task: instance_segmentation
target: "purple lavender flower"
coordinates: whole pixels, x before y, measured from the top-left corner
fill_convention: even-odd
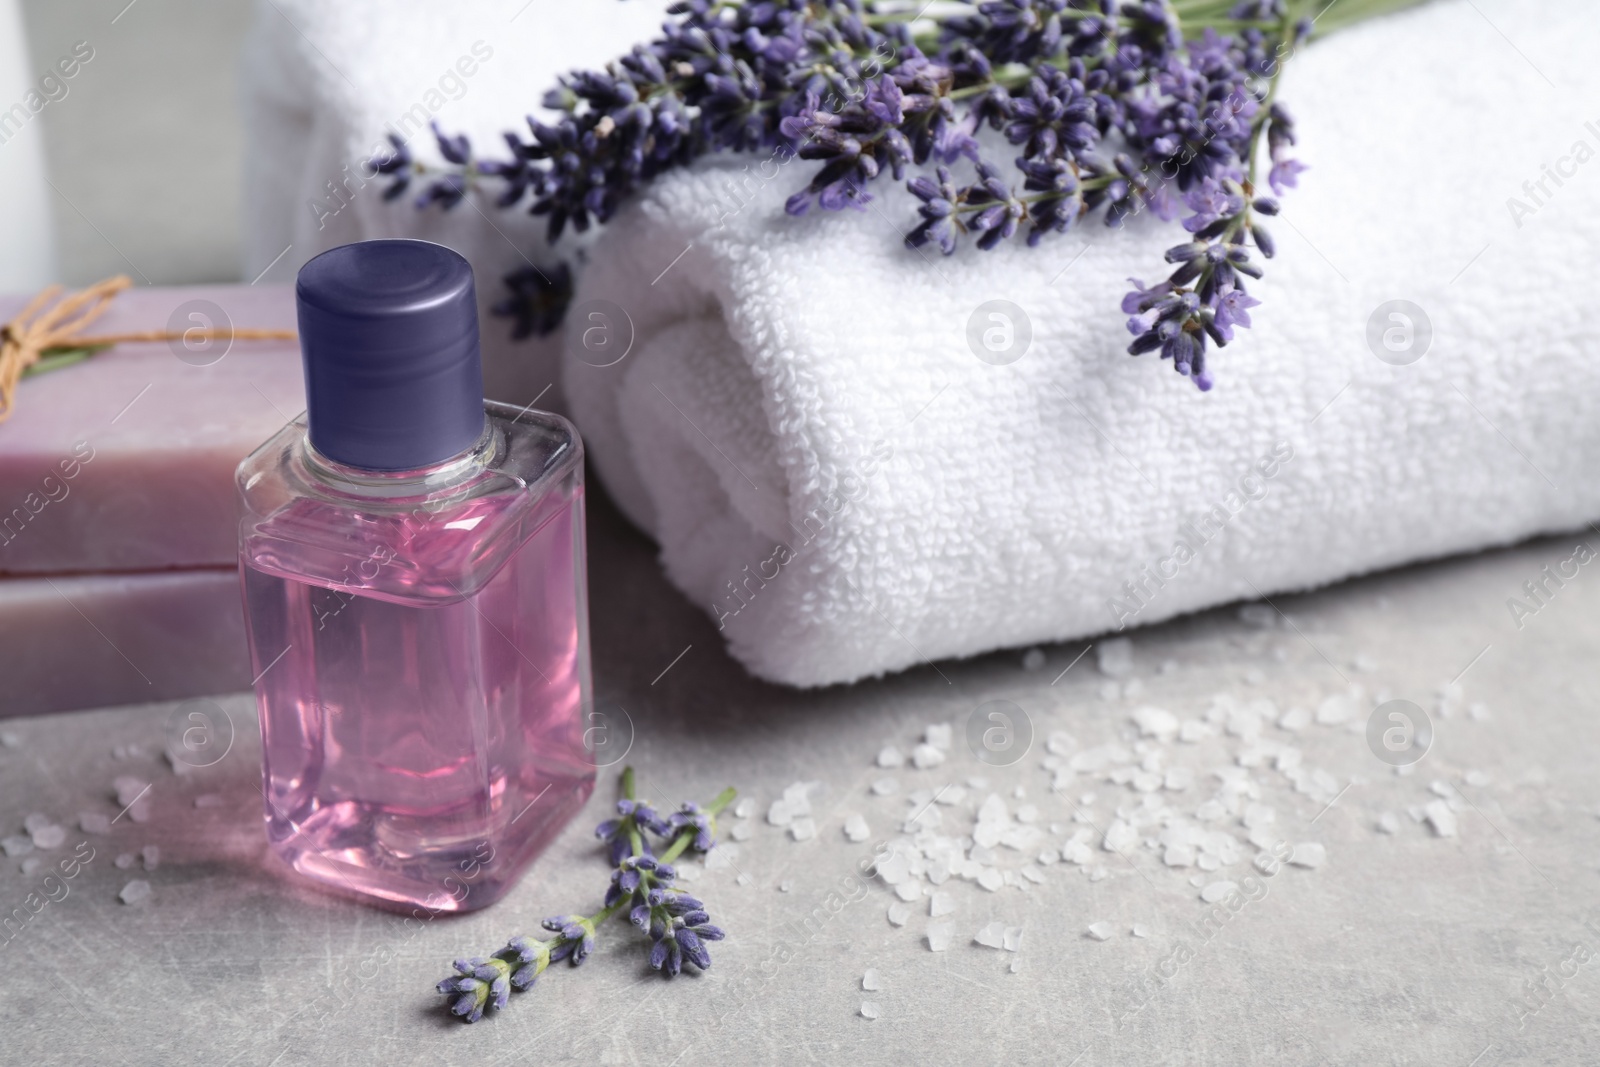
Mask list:
[[[448,208],[488,182],[503,207],[519,204],[548,219],[549,238],[610,220],[620,205],[660,173],[719,151],[770,151],[775,159],[802,158],[817,166],[785,205],[790,214],[864,207],[884,174],[908,184],[920,218],[905,243],[953,254],[963,233],[986,251],[1024,231],[1031,246],[1097,212],[1112,227],[1147,209],[1165,221],[1176,216],[1183,193],[1188,229],[1207,247],[1175,268],[1172,286],[1196,294],[1198,306],[1182,320],[1132,312],[1140,351],[1160,350],[1205,389],[1205,350],[1232,333],[1215,325],[1222,298],[1261,274],[1249,251],[1272,257],[1272,240],[1256,218],[1271,212],[1248,204],[1261,178],[1277,193],[1294,186],[1305,167],[1288,156],[1295,139],[1292,119],[1270,90],[1281,71],[1284,50],[1310,35],[1310,19],[1292,21],[1287,0],[1242,0],[1213,10],[1184,6],[1201,20],[1230,25],[1226,36],[1204,26],[1186,37],[1173,0],[973,0],[952,11],[919,10],[917,28],[875,0],[678,0],[660,35],[601,69],[568,73],[544,98],[555,117],[529,120],[530,137],[507,134],[508,159],[477,159],[468,140],[436,130],[447,172],[430,175],[418,202]],[[519,271],[504,307],[521,335],[553,328],[560,321],[561,284]],[[1007,172],[978,156],[976,133],[987,125],[1019,148],[1020,193]],[[373,166],[394,179],[385,195],[400,196],[412,175],[425,172],[397,142],[396,151]],[[977,174],[969,182],[952,171],[964,159]]]
[[[513,319],[512,338],[520,339],[533,335],[544,336],[554,331],[562,322],[573,295],[573,281],[570,267],[564,262],[543,269],[529,265],[503,276],[508,294],[492,306],[492,314]]]
[[[668,836],[675,836],[687,829],[693,829],[695,834],[689,847],[699,852],[707,852],[715,845],[716,824],[714,815],[701,809],[697,803],[689,802],[684,805],[668,819]]]
[[[649,852],[648,840],[643,836],[646,830],[661,834],[666,833],[667,825],[647,802],[624,798],[617,802],[618,818],[605,820],[596,827],[596,836],[610,845],[611,862],[614,866],[623,862],[624,858],[630,854],[632,837],[637,833],[645,853]]]
[[[550,961],[569,958],[572,966],[580,966],[592,951],[596,942],[595,928],[592,920],[581,916],[568,915],[548,918],[541,923],[544,929],[560,934],[559,942],[550,949]]]

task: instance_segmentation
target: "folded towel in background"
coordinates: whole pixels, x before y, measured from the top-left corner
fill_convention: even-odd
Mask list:
[[[1140,218],[1123,233],[1092,224],[1064,238],[945,258],[901,245],[916,216],[909,195],[882,181],[866,211],[785,218],[781,205],[816,165],[726,156],[661,180],[605,230],[592,252],[567,323],[566,396],[604,483],[632,519],[656,537],[670,579],[718,620],[733,654],[759,677],[802,686],[842,682],[941,658],[1098,633],[1235,600],[1307,588],[1382,567],[1579,527],[1600,515],[1600,352],[1588,289],[1600,270],[1600,28],[1586,7],[1535,0],[1442,0],[1317,42],[1289,65],[1281,97],[1297,115],[1307,173],[1286,201],[1254,328],[1210,361],[1218,386],[1205,396],[1153,356],[1129,358],[1119,301],[1129,275],[1155,281],[1182,230]]]
[[[373,238],[414,237],[449,245],[471,260],[477,275],[487,390],[497,400],[527,403],[554,382],[558,344],[538,339],[511,341],[509,323],[488,317],[489,308],[503,295],[501,277],[532,262],[545,267],[561,257],[544,249],[545,219],[490,207],[489,198],[459,205],[449,211],[413,209],[417,188],[395,202],[382,199],[388,179],[364,180],[362,163],[388,146],[387,133],[398,133],[419,161],[439,161],[429,122],[436,119],[447,133],[466,133],[485,155],[505,156],[504,130],[528,135],[523,115],[539,111],[543,94],[569,69],[601,66],[659,30],[669,0],[469,0],[440,4],[431,0],[257,0],[243,60],[242,109],[247,132],[245,248],[242,277],[291,283],[303,262],[336,245]],[[540,398],[541,407],[560,409],[558,388]],[[563,242],[563,256],[583,241],[570,234]]]

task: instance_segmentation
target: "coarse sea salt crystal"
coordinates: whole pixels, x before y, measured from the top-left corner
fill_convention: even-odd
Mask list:
[[[148,798],[136,801],[128,806],[127,811],[132,822],[142,824],[148,822],[150,815],[150,806]]]
[[[1250,804],[1246,809],[1242,818],[1243,825],[1252,829],[1272,824],[1275,820],[1275,810],[1269,806],[1258,804]]]
[[[80,813],[78,821],[81,830],[88,833],[103,834],[110,832],[111,824],[110,818],[103,813],[93,812]]]
[[[792,823],[794,816],[786,802],[781,799],[773,801],[768,810],[767,819],[770,824],[776,826],[786,826]]]
[[[1043,871],[1038,867],[1031,864],[1022,868],[1020,872],[1022,877],[1036,884],[1042,884],[1046,881]]]
[[[1110,677],[1123,677],[1133,671],[1133,646],[1130,638],[1120,637],[1102,641],[1095,645],[1096,664],[1100,672]]]
[[[1114,929],[1112,923],[1105,921],[1098,921],[1088,925],[1086,929],[1087,936],[1098,941],[1106,941],[1111,937]]]
[[[1322,866],[1326,861],[1326,850],[1323,844],[1315,842],[1303,842],[1295,845],[1288,862],[1296,866],[1312,869]]]
[[[21,872],[25,875],[31,875],[41,867],[43,862],[38,856],[30,856],[21,863]]]
[[[911,903],[920,899],[922,895],[921,887],[915,882],[906,881],[894,887],[895,895],[904,902]]]
[[[30,835],[39,830],[52,825],[53,821],[49,816],[35,811],[24,818],[24,828]]]
[[[1106,831],[1102,846],[1105,851],[1118,853],[1128,851],[1138,845],[1139,836],[1137,829],[1122,819],[1117,819],[1110,824]]]
[[[1016,952],[1020,949],[1023,933],[1023,927],[1007,927],[1004,934],[1003,947],[1007,952]]]
[[[126,905],[132,905],[149,898],[151,894],[151,888],[149,882],[141,879],[136,879],[127,883],[119,893],[119,900]]]
[[[34,844],[30,837],[23,835],[11,835],[0,840],[0,849],[3,849],[7,856],[21,855],[33,850]]]
[[[860,1011],[861,1016],[869,1020],[874,1020],[880,1017],[880,1007],[876,1002],[868,1001],[861,1002]]]
[[[1093,883],[1101,881],[1110,876],[1110,870],[1104,866],[1095,866],[1090,869],[1088,875],[1089,881]]]
[[[1282,729],[1292,732],[1297,732],[1309,725],[1312,719],[1311,711],[1303,707],[1291,707],[1278,718],[1277,725]]]
[[[1455,814],[1444,800],[1435,800],[1423,807],[1425,818],[1436,836],[1443,838],[1454,837],[1457,833],[1457,820]]]
[[[736,841],[745,841],[750,839],[753,835],[754,831],[752,826],[747,822],[743,822],[735,825],[730,832],[730,837]]]
[[[879,973],[874,969],[867,969],[864,973],[861,982],[861,986],[864,991],[877,991],[881,989],[881,979]]]
[[[924,742],[938,749],[950,749],[953,741],[953,729],[951,724],[947,723],[931,724],[925,727]]]
[[[897,780],[891,777],[885,777],[874,780],[869,788],[874,795],[883,796],[892,795],[898,791],[899,785]]]
[[[900,852],[896,852],[877,865],[877,871],[880,878],[889,885],[897,885],[910,877],[910,863],[906,856]]]
[[[912,754],[912,763],[918,770],[925,770],[939,765],[945,762],[946,757],[944,751],[930,744],[923,743],[916,746]]]
[[[867,839],[870,835],[870,829],[864,817],[858,813],[851,813],[845,818],[843,826],[843,833],[849,841],[858,843]]]
[[[1381,832],[1392,835],[1398,833],[1400,825],[1398,819],[1393,812],[1383,812],[1376,821],[1376,828]]]
[[[881,749],[877,755],[875,763],[878,767],[888,769],[902,767],[906,759],[897,747],[890,745]]]
[[[756,808],[754,800],[749,797],[739,799],[734,808],[734,816],[741,819],[747,819],[755,812]],[[198,802],[200,798],[197,798],[197,806],[199,806]]]
[[[119,805],[126,807],[134,803],[150,787],[149,783],[135,776],[126,775],[115,778],[112,784]]]
[[[926,942],[930,950],[937,952],[947,950],[951,945],[954,927],[953,923],[933,923],[928,926],[926,933]]]
[[[753,879],[748,873],[740,873],[735,880],[738,885],[747,887],[753,884]]]
[[[66,829],[59,825],[46,825],[31,832],[30,836],[35,846],[41,849],[55,849],[64,843],[66,836]]]
[[[1167,867],[1180,868],[1193,866],[1196,861],[1196,852],[1192,846],[1185,844],[1175,844],[1167,847],[1163,855],[1163,862]]]
[[[1003,923],[997,921],[989,923],[980,929],[973,939],[978,944],[999,950],[1004,946],[1005,928]]]
[[[1062,756],[1069,755],[1076,746],[1076,740],[1069,734],[1060,730],[1049,733],[1046,747],[1048,752],[1054,755]]]
[[[936,891],[929,897],[929,917],[937,918],[955,912],[957,905],[952,894],[942,891]]]
[[[1001,871],[992,867],[985,867],[978,876],[977,880],[979,885],[988,891],[995,892],[1002,888],[1004,884],[1004,877]]]
[[[1207,903],[1218,903],[1237,891],[1238,887],[1236,883],[1228,880],[1222,880],[1209,883],[1202,890],[1200,895],[1202,900]]]
[[[1139,938],[1147,938],[1149,935],[1149,928],[1142,924],[1136,923],[1132,925],[1131,932],[1132,936]]]
[[[816,837],[816,825],[814,819],[807,816],[794,819],[789,826],[789,832],[795,841],[804,841]]]
[[[904,903],[894,902],[889,905],[887,911],[887,919],[893,926],[903,927],[907,922],[911,914],[910,910]]]

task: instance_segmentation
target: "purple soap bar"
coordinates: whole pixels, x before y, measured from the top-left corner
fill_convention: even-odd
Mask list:
[[[224,341],[122,344],[76,365],[24,380],[18,387],[14,413],[0,425],[0,575],[158,570],[235,565],[237,506],[232,473],[239,462],[305,407],[298,343],[294,341]],[[184,288],[136,288],[123,292],[87,331],[94,334],[227,325],[237,328],[296,329],[293,293],[287,286],[217,286]],[[0,297],[0,321],[9,321],[27,297]]]
[[[0,579],[0,645],[6,680],[0,687],[0,717],[169,699],[242,690],[251,684],[236,569],[221,569],[71,576],[12,577]]]

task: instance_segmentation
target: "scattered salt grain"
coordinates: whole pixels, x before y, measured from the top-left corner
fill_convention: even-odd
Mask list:
[[[0,840],[0,849],[3,849],[7,856],[21,855],[33,850],[34,844],[30,837],[22,835],[12,835]]]
[[[880,1017],[880,1007],[876,1002],[866,1001],[860,1005],[860,1012],[861,1016],[869,1020],[874,1020]]]
[[[114,865],[119,869],[127,869],[132,867],[135,860],[133,853],[123,853],[118,855],[114,861]]]
[[[1118,684],[1113,681],[1104,681],[1098,688],[1098,695],[1101,700],[1106,701],[1114,701],[1120,696],[1121,690]]]
[[[1063,731],[1052,731],[1048,737],[1046,748],[1049,753],[1054,755],[1063,756],[1070,754],[1076,746],[1075,738]]]
[[[1310,711],[1303,707],[1291,707],[1280,716],[1277,722],[1279,728],[1292,732],[1298,732],[1310,724],[1312,717]]]
[[[733,813],[737,818],[744,819],[748,818],[755,812],[756,808],[754,800],[748,796],[739,800],[734,808]],[[197,798],[197,807],[198,803],[199,798]]]
[[[1135,938],[1147,938],[1149,935],[1149,928],[1142,924],[1136,923],[1132,925],[1131,933]]]
[[[889,905],[887,911],[887,919],[893,926],[904,927],[910,916],[910,909],[903,903],[896,902]]]
[[[38,830],[51,826],[54,822],[49,816],[42,813],[34,812],[24,818],[24,828],[31,835]]]
[[[1275,810],[1269,806],[1258,804],[1250,804],[1246,809],[1242,819],[1243,824],[1249,828],[1254,828],[1267,825],[1275,822]]]
[[[748,873],[740,873],[735,880],[738,885],[747,887],[753,884],[753,879]]]
[[[1131,640],[1125,636],[1101,641],[1095,646],[1096,664],[1101,673],[1114,678],[1124,677],[1133,671],[1133,648]]]
[[[977,879],[979,886],[994,893],[1004,886],[1004,876],[1000,870],[990,867],[986,867],[979,874]]]
[[[1436,836],[1443,838],[1454,837],[1457,833],[1457,820],[1455,814],[1444,800],[1436,800],[1423,807],[1425,818]]]
[[[1004,934],[1003,945],[1004,950],[1013,953],[1019,951],[1023,934],[1023,927],[1007,927]]]
[[[150,784],[137,777],[129,775],[116,777],[112,783],[119,806],[127,807],[133,804],[150,788]]]
[[[730,837],[735,841],[745,841],[750,839],[753,835],[754,831],[752,826],[747,822],[743,822],[735,825],[730,832]]]
[[[1022,877],[1036,884],[1042,884],[1046,881],[1043,871],[1038,867],[1031,864],[1022,868],[1020,872]]]
[[[956,910],[956,901],[951,893],[936,890],[929,898],[929,917],[937,918],[952,913]]]
[[[780,892],[787,893],[791,892],[793,887],[792,880],[785,879],[779,882],[778,889]]]
[[[127,811],[129,817],[132,822],[140,824],[148,822],[150,817],[150,805],[148,799],[141,799],[128,806]]]
[[[843,826],[843,832],[849,841],[858,843],[867,839],[870,835],[870,829],[864,817],[858,813],[852,813],[846,817]]]
[[[1005,929],[1004,924],[997,922],[992,922],[979,929],[973,940],[978,944],[995,949],[1000,949],[1004,946]]]
[[[46,825],[30,831],[30,836],[35,847],[42,849],[52,849],[60,847],[66,840],[66,829],[59,825]]]
[[[1262,684],[1265,680],[1265,673],[1258,668],[1250,668],[1243,674],[1243,680],[1246,684],[1254,686]]]
[[[906,759],[897,747],[890,745],[881,749],[876,758],[876,765],[881,768],[891,769],[901,767]]]
[[[1022,960],[1018,958],[1012,960],[1009,967],[1009,972],[1013,974],[1021,973],[1022,967]]]
[[[923,743],[916,746],[912,754],[912,763],[919,770],[928,769],[944,763],[946,758],[944,751],[930,744]]]
[[[1238,887],[1236,883],[1227,880],[1208,883],[1202,890],[1200,895],[1202,900],[1207,903],[1218,903],[1237,891]]]
[[[1163,855],[1163,863],[1169,867],[1180,868],[1193,866],[1196,860],[1196,852],[1192,846],[1185,844],[1174,844],[1167,847]]]
[[[42,861],[39,857],[31,856],[21,862],[21,870],[24,875],[31,875],[42,866]]]
[[[897,792],[899,787],[897,780],[891,777],[876,779],[869,788],[874,795],[883,796],[891,795]]]
[[[1470,786],[1477,788],[1482,788],[1487,786],[1490,781],[1489,775],[1480,770],[1474,769],[1466,772],[1464,776],[1464,781]]]
[[[1098,941],[1106,941],[1111,937],[1114,929],[1110,922],[1101,921],[1090,924],[1086,929],[1087,936]]]
[[[790,833],[795,841],[804,841],[816,837],[816,824],[813,818],[807,816],[794,819],[789,826]]]
[[[908,903],[914,903],[922,898],[922,889],[917,883],[908,881],[894,887],[895,894],[901,900]]]
[[[861,986],[864,991],[877,991],[881,989],[881,981],[879,973],[874,969],[869,969],[864,972],[861,982]]]
[[[1110,824],[1106,831],[1102,846],[1105,851],[1112,852],[1125,852],[1137,846],[1139,839],[1138,830],[1122,819],[1117,819]]]
[[[944,750],[951,749],[953,741],[953,729],[951,723],[931,724],[925,728],[924,737],[924,742],[932,747]]]
[[[111,824],[110,818],[102,813],[92,812],[80,813],[78,821],[81,830],[88,833],[101,834],[109,833]]]
[[[926,941],[930,950],[936,952],[948,950],[951,944],[954,927],[953,923],[933,923],[928,926],[926,934]]]
[[[1303,842],[1295,845],[1288,862],[1296,866],[1312,869],[1322,866],[1326,861],[1326,849],[1321,843],[1311,842]]]
[[[1045,653],[1039,649],[1035,648],[1027,651],[1022,658],[1021,665],[1025,671],[1036,671],[1042,669],[1048,661]]]
[[[1144,737],[1165,741],[1170,740],[1177,734],[1180,724],[1176,716],[1165,709],[1146,705],[1133,710],[1132,717]]]
[[[1398,833],[1399,829],[1399,821],[1393,812],[1384,812],[1379,817],[1376,823],[1376,828],[1381,832],[1392,835]]]
[[[127,883],[119,893],[119,900],[126,905],[130,905],[138,903],[150,897],[151,889],[149,882],[141,879],[136,879]]]

